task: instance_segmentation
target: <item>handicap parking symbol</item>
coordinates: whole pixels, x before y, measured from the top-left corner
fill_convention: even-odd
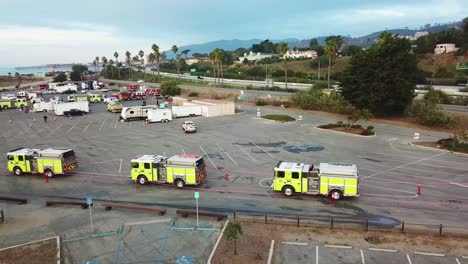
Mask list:
[[[178,256],[176,262],[176,264],[192,264],[193,262],[193,256]]]

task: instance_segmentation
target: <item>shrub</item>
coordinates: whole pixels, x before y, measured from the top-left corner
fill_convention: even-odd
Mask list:
[[[199,95],[199,93],[197,92],[190,92],[188,95],[188,97],[198,97]]]
[[[278,107],[282,105],[286,108],[287,108],[291,107],[292,103],[290,101],[284,100],[285,101],[279,100],[273,100],[271,103],[272,106],[276,106]]]
[[[344,126],[344,122],[342,121],[337,121],[337,123],[336,124],[341,127]]]
[[[362,128],[362,126],[358,124],[353,124],[355,125],[351,125],[351,128]]]
[[[318,126],[320,128],[328,129],[333,128],[340,127],[343,125],[333,124],[335,123],[331,123],[327,124]]]
[[[67,80],[67,75],[66,77],[65,73],[59,73],[58,75],[53,78],[53,81],[54,83],[59,82],[63,82]]]
[[[374,126],[369,126],[368,125],[367,130],[374,130]]]
[[[443,91],[441,90],[436,90],[432,88],[430,88],[424,96],[424,99],[436,104],[449,104],[451,103],[451,99],[449,95]]]
[[[180,87],[178,86],[176,81],[165,81],[167,82],[162,82],[161,86],[162,90],[162,94],[165,96],[169,96],[180,95],[181,91]]]
[[[268,102],[262,99],[258,99],[256,102],[256,105],[259,106],[263,106],[268,105]]]
[[[468,87],[464,88],[460,88],[459,91],[462,92],[468,92]]]
[[[313,85],[313,87],[317,89],[326,89],[328,88],[328,84],[324,82],[319,82]]]
[[[109,85],[110,86],[114,86],[116,84],[114,82],[110,82]]]
[[[462,143],[458,142],[453,138],[445,138],[447,139],[442,139],[436,142],[439,144],[444,148],[453,151],[455,151],[468,153],[468,144],[466,143]]]
[[[424,125],[432,126],[436,126],[455,127],[460,123],[460,117],[450,114],[443,112],[440,106],[430,101],[426,100],[415,100],[408,110],[408,114],[416,119],[416,121]]]
[[[368,136],[375,135],[375,131],[367,129],[365,130],[363,130],[361,134],[361,135]]]
[[[354,108],[337,92],[324,93],[321,89],[312,88],[305,91],[300,91],[295,94],[292,98],[293,103],[297,105],[303,109],[310,110],[321,110],[339,113],[347,114],[353,112]]]
[[[249,84],[251,85],[246,86],[246,90],[254,90],[254,89],[253,85]]]

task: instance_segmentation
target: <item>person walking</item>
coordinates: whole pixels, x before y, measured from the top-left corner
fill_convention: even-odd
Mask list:
[[[45,124],[47,121],[48,117],[45,115],[43,117]]]

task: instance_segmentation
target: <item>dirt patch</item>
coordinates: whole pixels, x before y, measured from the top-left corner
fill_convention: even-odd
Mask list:
[[[427,141],[421,141],[419,142],[414,142],[411,144],[418,145],[428,147],[434,148],[441,149],[441,144],[440,146],[437,142]]]
[[[267,261],[271,240],[275,240],[275,251],[281,250],[282,242],[301,242],[322,244],[328,244],[345,245],[360,248],[378,247],[382,248],[395,249],[401,252],[408,253],[414,251],[437,252],[444,253],[448,255],[468,255],[468,237],[464,236],[448,235],[440,236],[436,234],[424,233],[405,233],[385,231],[372,231],[366,232],[362,230],[338,229],[331,229],[323,227],[300,227],[278,224],[266,224],[255,222],[241,220],[243,234],[237,243],[238,255],[233,256],[234,248],[233,242],[228,242],[221,240],[214,257],[213,263],[237,263],[241,264],[246,263],[264,263]]]
[[[57,238],[54,238],[49,239],[20,246],[17,247],[0,250],[0,264],[8,264],[12,263],[19,264],[57,264],[58,260]]]

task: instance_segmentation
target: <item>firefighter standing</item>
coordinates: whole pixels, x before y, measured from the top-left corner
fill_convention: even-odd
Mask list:
[[[45,115],[43,117],[45,124],[47,121],[48,117]]]

